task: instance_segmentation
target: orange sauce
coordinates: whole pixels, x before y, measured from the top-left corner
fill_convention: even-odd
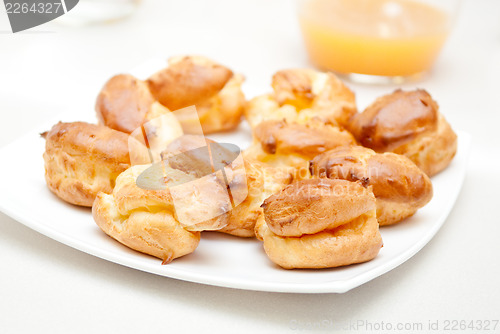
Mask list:
[[[419,73],[429,69],[435,60],[448,34],[449,26],[449,16],[443,11],[426,4],[410,0],[309,0],[304,1],[299,13],[300,24],[303,32],[306,48],[313,63],[322,68],[344,73],[355,73],[388,76],[407,76]]]

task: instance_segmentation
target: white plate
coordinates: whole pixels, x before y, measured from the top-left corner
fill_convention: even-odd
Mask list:
[[[3,177],[0,193],[0,210],[29,227],[53,239],[92,255],[133,268],[168,277],[212,285],[252,290],[303,293],[345,292],[381,275],[401,264],[419,251],[436,233],[445,221],[457,198],[465,176],[467,154],[470,144],[470,135],[459,132],[458,152],[451,165],[443,172],[432,178],[435,195],[429,204],[403,223],[381,229],[384,245],[377,257],[370,262],[333,269],[319,270],[284,270],[271,263],[258,240],[238,238],[215,232],[203,232],[200,244],[194,253],[178,259],[163,267],[160,260],[131,250],[105,235],[93,221],[90,209],[73,206],[64,202],[51,193],[45,185],[43,161],[44,141],[39,135],[58,121],[81,121],[95,122],[94,113],[81,110],[73,119],[55,119],[0,150],[0,155],[4,163],[0,164],[0,173]],[[250,129],[244,121],[235,133],[209,136],[220,142],[232,142],[245,149],[251,141]],[[134,76],[144,79],[166,64],[163,59],[150,59],[131,71]],[[262,87],[245,87],[246,97],[263,93]]]
[[[38,134],[50,128],[54,121],[23,137],[0,150],[1,157],[0,174],[3,178],[0,193],[0,209],[4,212],[25,225],[53,239],[92,255],[133,268],[168,277],[218,286],[265,291],[305,293],[345,292],[379,276],[401,264],[415,254],[432,238],[442,225],[453,206],[458,195],[465,175],[467,154],[470,144],[470,136],[462,132],[458,134],[458,153],[450,166],[443,172],[433,178],[434,196],[431,202],[406,221],[395,226],[381,228],[384,245],[377,257],[370,262],[327,270],[284,270],[276,266],[267,258],[259,241],[255,239],[242,239],[214,232],[202,233],[202,240],[195,253],[175,260],[170,264],[162,266],[160,260],[131,250],[105,235],[93,221],[90,210],[70,205],[60,200],[48,190],[45,184],[42,154],[44,150],[44,141]],[[232,138],[243,147],[249,136],[244,127],[237,135],[216,136],[220,140],[228,141]]]

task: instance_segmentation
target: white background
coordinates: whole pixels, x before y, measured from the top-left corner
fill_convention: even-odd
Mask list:
[[[326,330],[348,326],[359,321],[369,321],[375,327],[381,323],[423,323],[425,330],[429,321],[439,321],[441,328],[446,320],[500,320],[500,217],[498,211],[500,204],[500,102],[500,1],[464,1],[454,31],[429,78],[422,82],[406,85],[402,88],[424,87],[431,93],[454,128],[469,132],[473,137],[473,146],[464,187],[455,207],[442,229],[422,251],[400,267],[348,293],[315,295],[252,292],[207,286],[160,277],[120,266],[85,254],[47,238],[0,213],[0,333],[61,333],[120,332],[191,333],[197,330],[203,332],[307,332],[307,325],[321,322]],[[38,124],[59,114],[85,110],[91,115],[96,95],[102,85],[110,76],[127,70],[152,57],[166,58],[175,54],[195,53],[209,56],[246,75],[248,84],[266,90],[273,72],[281,68],[308,66],[292,2],[272,0],[246,1],[163,1],[145,0],[129,19],[107,24],[73,27],[54,22],[15,35],[11,33],[5,11],[0,8],[0,146],[9,143]],[[391,91],[397,86],[370,86],[348,84],[357,94],[358,105],[361,110],[377,96]],[[352,326],[342,332],[357,332]],[[15,164],[0,157],[2,163]]]

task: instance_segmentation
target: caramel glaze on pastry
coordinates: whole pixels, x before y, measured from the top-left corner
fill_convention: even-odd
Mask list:
[[[188,130],[192,124],[200,123],[205,134],[233,129],[237,127],[241,119],[246,103],[241,87],[244,77],[207,58],[199,56],[184,56],[169,59],[169,66],[152,75],[148,80],[142,81],[129,74],[122,74],[112,77],[104,86],[98,96],[95,108],[100,123],[114,129],[128,133],[132,132],[146,122],[171,111],[194,105],[197,109],[199,119],[179,119]],[[194,134],[201,134],[197,127]]]
[[[106,83],[97,97],[95,109],[100,123],[113,129],[127,133],[131,133],[138,128],[144,123],[164,113],[170,111],[157,103],[150,91],[146,82],[140,80],[128,74],[120,74],[113,77]]]
[[[60,198],[72,204],[91,207],[98,192],[112,193],[116,177],[130,166],[130,161],[128,147],[128,135],[103,126],[81,122],[65,123],[60,122],[52,127],[50,131],[45,134],[46,148],[44,155],[45,167],[45,177],[48,188]]]
[[[305,123],[309,120],[314,118],[324,122],[337,124],[344,126],[357,111],[354,93],[350,90],[332,73],[324,73],[309,69],[288,69],[277,72],[272,79],[273,93],[263,95],[256,97],[250,101],[245,112],[245,117],[253,128],[263,121],[270,120],[284,120]]]
[[[264,244],[264,249],[271,261],[286,269],[299,268],[329,268],[363,262],[373,259],[378,253],[383,244],[376,217],[376,209],[375,198],[372,192],[358,183],[342,180],[320,179],[311,179],[295,182],[286,187],[280,192],[266,199],[263,204],[264,216],[259,219],[256,225],[256,235]]]
[[[356,140],[349,132],[338,127],[315,120],[311,120],[306,124],[299,124],[282,120],[280,121],[266,121],[259,124],[254,130],[254,142],[244,153],[246,157],[266,163],[276,167],[284,167],[289,166],[297,169],[299,178],[305,176],[308,172],[308,161],[318,155],[336,147],[348,145],[356,145]]]
[[[433,193],[432,183],[427,175],[422,171],[410,160],[404,156],[392,153],[379,154],[370,149],[359,146],[337,148],[317,156],[310,163],[310,173],[315,177],[335,179],[342,179],[354,182],[358,181],[372,188],[376,198],[377,210],[377,218],[381,226],[395,224],[412,215],[420,208],[424,206],[431,200]]]
[[[152,93],[160,103],[173,110],[179,109],[187,106],[199,103],[219,92],[231,78],[234,74],[231,70],[206,58],[197,56],[187,56],[183,57],[177,57],[169,59],[169,66],[152,75],[147,81]]]
[[[379,98],[362,113],[355,116],[348,128],[362,145],[370,148],[378,152],[392,152],[405,155],[430,176],[434,175],[447,167],[455,155],[457,147],[457,137],[448,123],[439,112],[438,105],[426,91],[421,89],[407,92],[401,90],[397,90],[391,94]]]
[[[233,129],[239,124],[242,115],[246,104],[245,98],[241,90],[241,85],[245,78],[239,74],[235,74],[229,69],[207,58],[199,56],[182,56],[169,59],[169,66],[153,75],[146,81],[153,96],[163,105],[172,111],[193,105],[196,105],[202,128],[205,134]]]

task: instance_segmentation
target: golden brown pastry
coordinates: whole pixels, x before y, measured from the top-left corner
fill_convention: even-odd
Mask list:
[[[146,122],[171,111],[158,103],[151,93],[146,82],[140,80],[128,74],[120,74],[111,78],[103,87],[97,98],[95,107],[97,116],[99,123],[107,126],[113,129],[127,133],[131,133]]]
[[[254,142],[244,153],[246,158],[257,160],[276,167],[285,167],[290,166],[297,169],[297,173],[296,177],[303,178],[308,175],[308,161],[317,155],[339,146],[352,145],[356,145],[356,140],[349,132],[338,127],[315,120],[311,120],[306,124],[300,124],[292,122],[272,120],[260,123],[254,130]]]
[[[168,162],[170,166],[197,177],[201,177],[215,171],[216,167],[219,169],[225,167],[237,157],[238,152],[234,153],[226,149],[221,145],[206,137],[197,135],[183,135],[174,140],[166,146],[162,153],[163,161]],[[227,162],[224,165],[223,161]]]
[[[229,217],[228,225],[219,231],[240,237],[251,237],[255,236],[254,230],[256,221],[263,213],[261,206],[263,202],[266,198],[279,191],[285,186],[291,182],[293,174],[290,168],[274,168],[257,161],[245,161],[245,173],[234,177],[230,183],[230,188],[237,191],[241,188],[246,188],[248,193],[243,202],[233,208]]]
[[[67,202],[77,205],[91,207],[98,192],[111,193],[115,184],[116,177],[130,166],[130,162],[128,146],[128,136],[121,132],[113,130],[104,126],[85,123],[84,122],[64,123],[60,122],[52,127],[50,131],[45,134],[46,142],[46,149],[44,154],[45,168],[45,178],[49,189],[59,197]]]
[[[457,137],[448,123],[439,111],[438,105],[426,91],[420,89],[412,91],[397,90],[391,94],[380,97],[362,113],[355,116],[348,128],[362,145],[370,148],[378,152],[392,152],[405,155],[424,171],[427,175],[431,176],[436,174],[448,166],[457,151]]]
[[[132,165],[149,163],[161,161],[161,154],[170,143],[178,138],[183,136],[183,128],[178,119],[174,113],[168,112],[151,120],[144,123],[129,135],[129,147],[131,162]]]
[[[309,69],[290,69],[277,72],[272,79],[273,93],[259,96],[250,101],[244,115],[253,129],[260,123],[267,120],[282,120],[293,121],[304,123],[314,118],[324,122],[345,125],[348,121],[357,111],[354,93],[348,88],[332,73],[324,73]]]
[[[163,153],[164,162],[170,166],[198,178],[216,172],[221,182],[227,185],[227,195],[231,205],[228,224],[218,231],[241,237],[254,237],[254,227],[256,219],[262,212],[260,206],[265,198],[278,191],[292,180],[292,172],[290,168],[279,169],[271,167],[256,161],[244,160],[240,154],[239,149],[234,145],[230,145],[236,151],[229,151],[227,144],[220,144],[202,136],[185,135],[171,142]],[[212,196],[212,192],[205,195]]]
[[[241,85],[244,80],[243,75],[235,74],[229,69],[207,58],[199,56],[183,56],[169,59],[169,66],[151,76],[147,81],[152,95],[162,104],[172,111],[193,105],[196,106],[203,131],[206,134],[233,129],[239,124],[246,102],[245,98],[241,90]]]
[[[277,169],[255,161],[243,160],[239,152],[233,152],[226,149],[223,144],[219,144],[207,138],[201,136],[185,135],[172,142],[165,151],[163,155],[166,162],[173,168],[177,168],[191,175],[202,177],[216,171],[224,171],[223,175],[219,173],[220,181],[226,184],[231,205],[227,226],[218,231],[241,237],[254,237],[254,227],[256,219],[262,212],[260,206],[266,197],[279,190],[291,181],[292,174],[290,168],[282,169]],[[206,196],[213,196],[209,192]]]
[[[420,208],[424,206],[431,200],[433,193],[432,183],[426,174],[421,170],[410,160],[404,156],[392,153],[379,154],[370,149],[358,146],[340,147],[317,156],[310,162],[310,173],[315,177],[335,179],[342,179],[355,182],[360,182],[365,185],[371,186],[376,199],[377,209],[377,218],[380,226],[394,224],[412,215]]]
[[[375,198],[372,192],[358,183],[341,180],[319,179],[312,179],[295,182],[265,200],[263,204],[264,216],[259,219],[256,225],[256,236],[263,241],[265,252],[272,261],[285,269],[300,268],[328,268],[363,262],[373,259],[378,253],[382,245],[382,241],[376,216],[376,209]]]
[[[107,234],[121,243],[133,249],[162,259],[165,264],[174,259],[193,252],[196,248],[200,239],[200,226],[185,226],[176,219],[174,200],[168,190],[146,190],[138,187],[136,183],[137,179],[151,165],[138,165],[130,168],[121,174],[117,179],[115,188],[112,194],[99,193],[92,208],[93,217],[98,226]],[[174,179],[192,179],[186,174],[169,168],[168,175]],[[193,214],[198,216],[204,214],[201,202],[198,207],[192,205]],[[223,224],[227,215],[216,218]]]
[[[162,153],[162,162],[155,164],[138,177],[137,182],[140,188],[155,190],[168,190],[175,206],[176,219],[191,229],[195,226],[198,230],[219,230],[227,225],[232,210],[246,200],[248,194],[246,180],[245,165],[236,145],[226,144],[220,144],[202,136],[190,135],[184,135],[171,142]],[[225,219],[217,218],[224,215]],[[214,225],[214,221],[220,223]],[[236,150],[231,152],[231,148]]]

